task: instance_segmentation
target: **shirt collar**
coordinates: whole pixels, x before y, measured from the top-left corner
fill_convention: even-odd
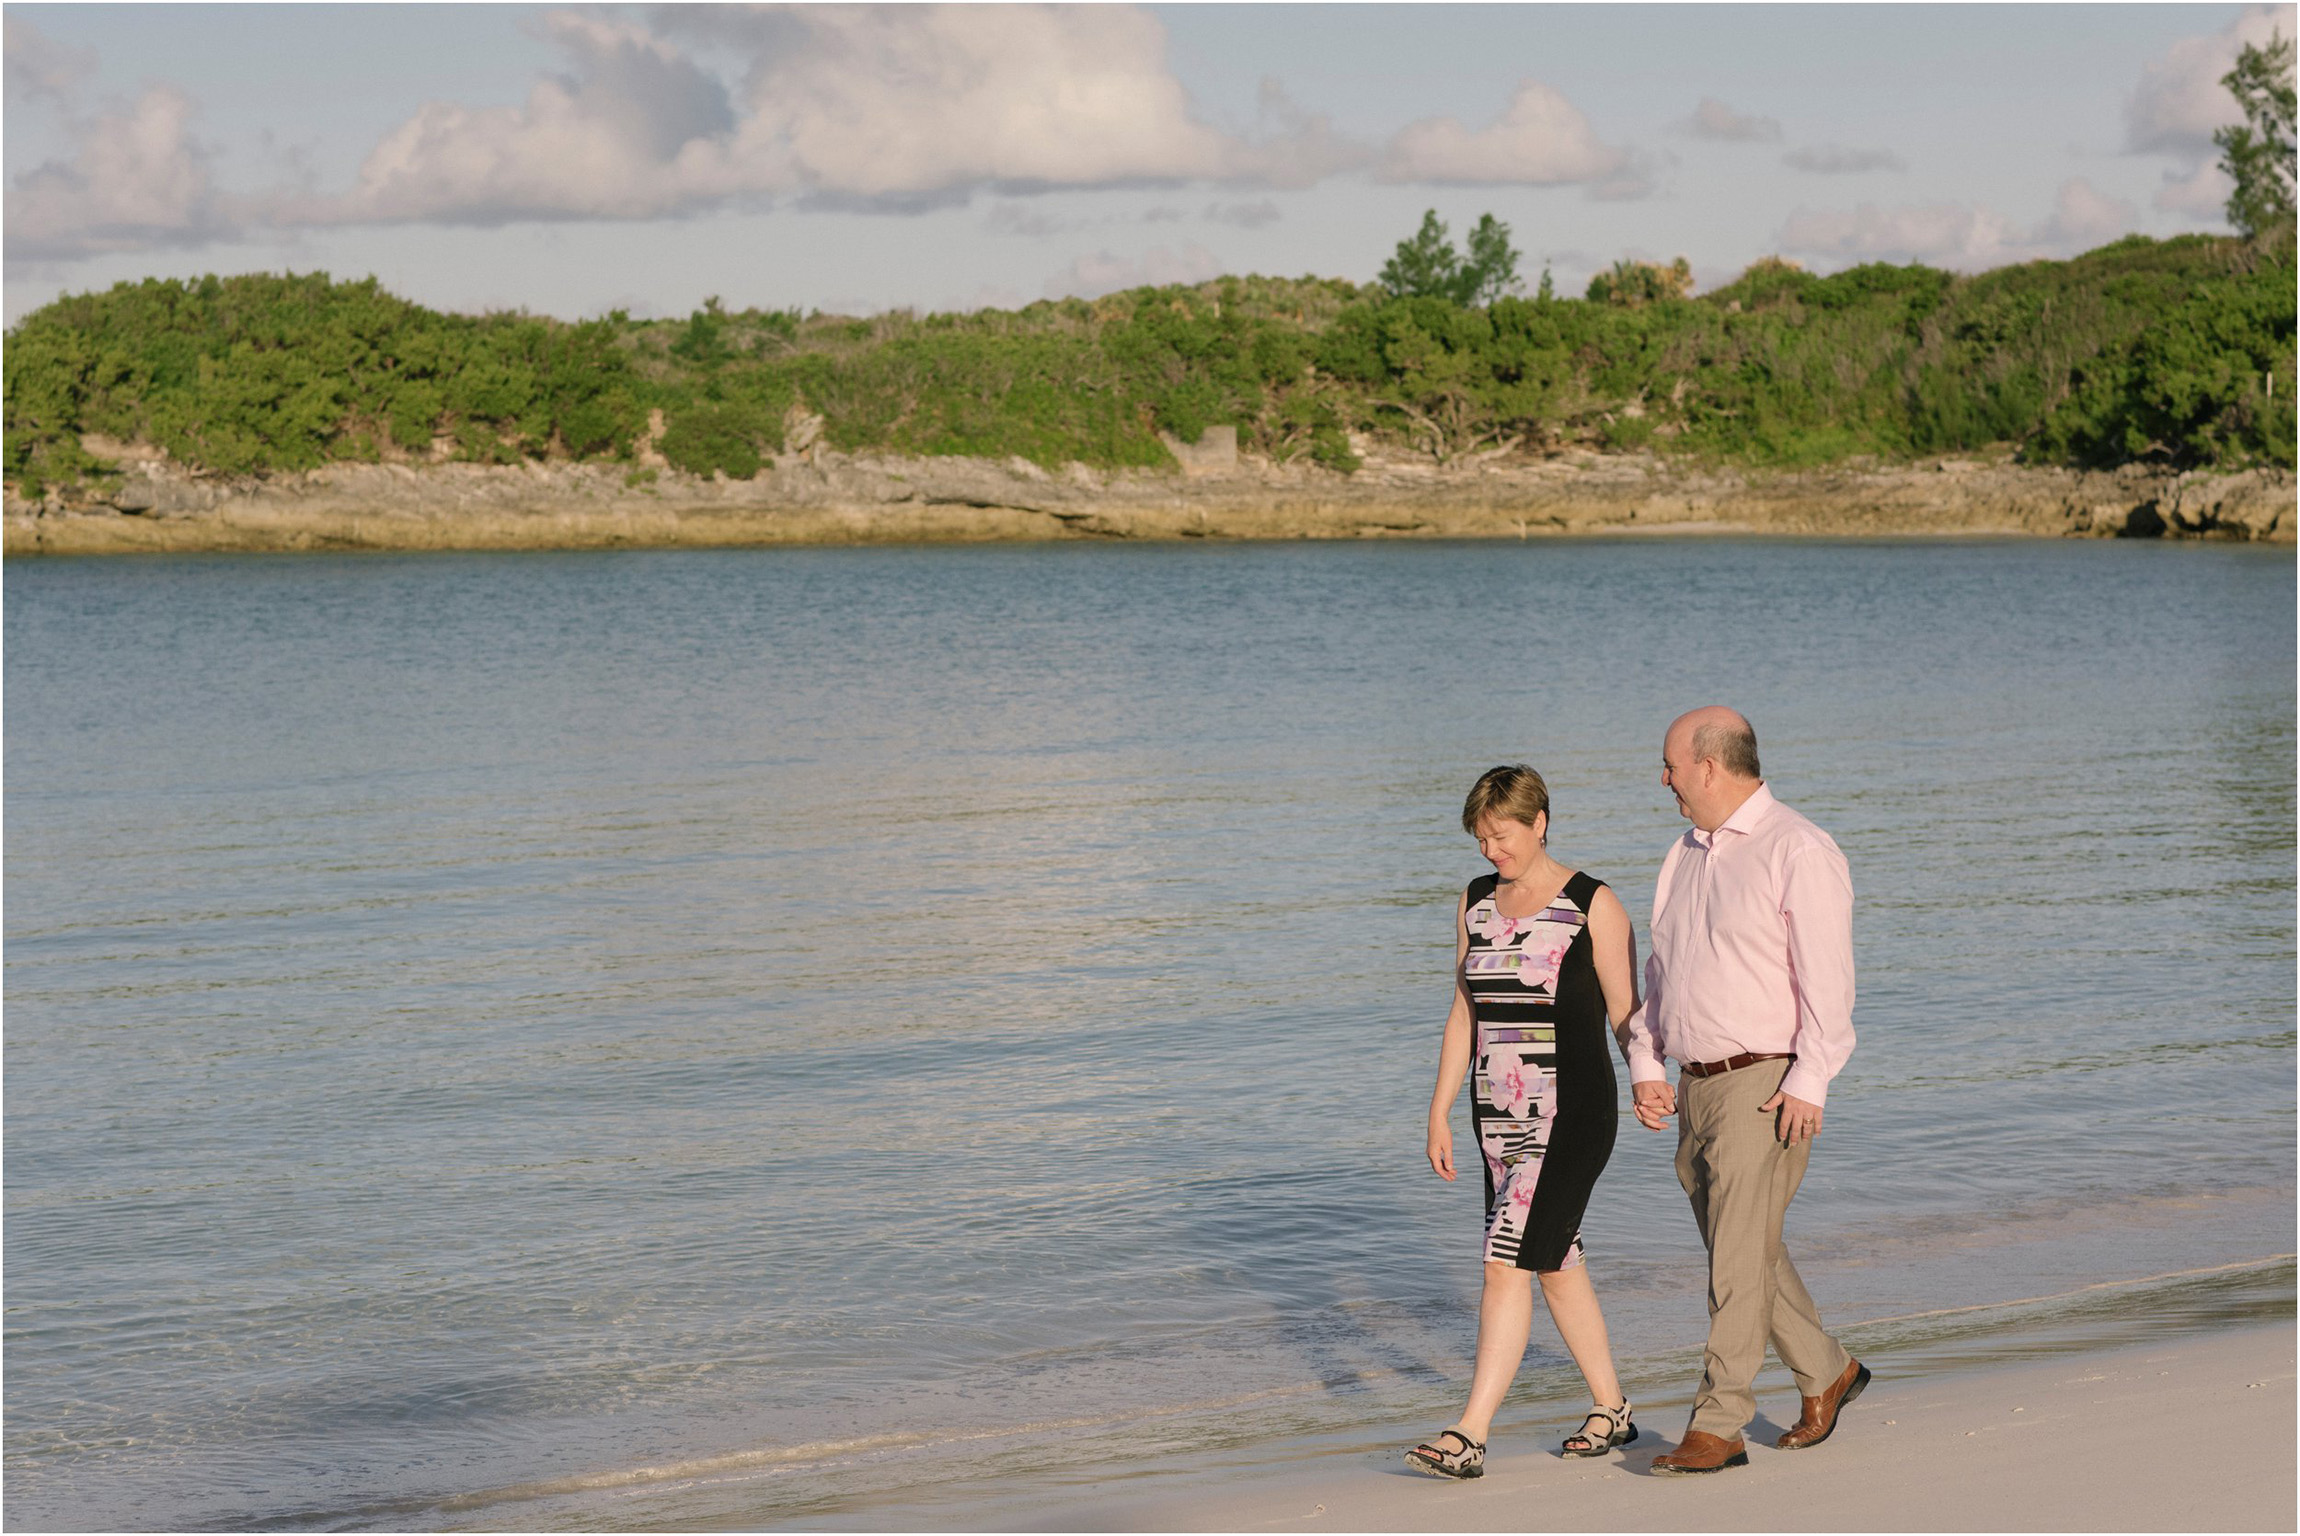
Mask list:
[[[1705,848],[1713,846],[1718,833],[1730,832],[1747,835],[1755,831],[1778,805],[1768,786],[1761,781],[1755,792],[1713,832],[1703,832],[1695,827],[1690,834],[1697,843]]]

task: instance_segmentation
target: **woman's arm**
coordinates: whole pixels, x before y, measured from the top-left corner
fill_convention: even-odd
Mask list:
[[[1462,967],[1468,947],[1465,894],[1457,904],[1454,995],[1443,1033],[1437,1079],[1429,1111],[1427,1154],[1434,1171],[1449,1182],[1455,1179],[1450,1122],[1451,1108],[1470,1064],[1474,1016]]]
[[[1609,886],[1599,887],[1589,913],[1593,960],[1609,1018],[1626,1060],[1628,1037],[1626,1024],[1638,1004],[1634,928],[1623,905]]]

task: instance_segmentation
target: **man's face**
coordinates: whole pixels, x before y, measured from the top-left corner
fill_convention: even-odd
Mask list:
[[[1715,808],[1717,783],[1720,771],[1714,760],[1696,759],[1693,755],[1690,730],[1671,730],[1664,740],[1662,784],[1673,793],[1680,814],[1705,830],[1713,830],[1716,823],[1705,819],[1705,812]]]

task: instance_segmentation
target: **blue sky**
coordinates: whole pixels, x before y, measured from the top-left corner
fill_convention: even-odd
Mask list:
[[[58,294],[151,275],[290,269],[377,276],[398,293],[445,308],[680,314],[714,293],[730,304],[844,310],[964,308],[1250,271],[1370,278],[1427,207],[1461,228],[1492,210],[1568,292],[1618,257],[1687,257],[1706,286],[1773,252],[1822,271],[1880,258],[1972,269],[2082,250],[2124,234],[2224,229],[2211,130],[2235,116],[2218,82],[2242,43],[2295,29],[2291,5],[647,7],[9,4],[5,12],[5,310],[10,321]]]

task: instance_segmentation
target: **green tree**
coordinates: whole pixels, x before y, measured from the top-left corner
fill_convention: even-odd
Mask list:
[[[1464,284],[1469,296],[1465,301],[1483,307],[1517,290],[1519,255],[1511,244],[1509,227],[1487,213],[1482,216],[1467,238],[1467,257],[1464,264]]]
[[[703,307],[691,315],[683,332],[669,347],[669,355],[688,365],[702,369],[714,368],[728,360],[729,352],[724,341],[727,317],[718,296],[707,297]]]
[[[2223,128],[2212,136],[2224,153],[2219,166],[2236,184],[2226,206],[2228,221],[2249,236],[2292,224],[2294,219],[2295,139],[2295,75],[2293,42],[2276,31],[2265,48],[2243,47],[2236,65],[2221,81],[2241,106],[2247,120],[2244,125]]]
[[[2132,236],[2067,262],[2025,263],[1971,276],[1874,262],[1820,278],[1767,258],[1707,296],[1690,295],[1690,266],[1628,263],[1599,276],[1590,303],[1549,292],[1468,302],[1491,292],[1433,219],[1419,253],[1453,259],[1452,288],[1409,298],[1339,280],[1238,277],[997,311],[857,319],[705,306],[695,317],[562,323],[521,314],[452,316],[320,274],[145,281],[55,300],[10,328],[0,375],[5,479],[22,495],[95,493],[116,473],[97,459],[108,440],[157,444],[188,470],[234,474],[312,469],[331,461],[457,455],[476,462],[629,458],[660,411],[656,450],[687,472],[745,478],[786,447],[785,424],[817,416],[821,443],[837,451],[1171,468],[1159,435],[1234,423],[1247,453],[1350,470],[1364,441],[1412,444],[1441,462],[1518,446],[1642,446],[1764,466],[2016,447],[2029,462],[2233,467],[2294,462],[2294,273],[2291,246],[2233,238]]]
[[[1450,240],[1448,229],[1433,210],[1428,210],[1416,235],[1399,243],[1392,257],[1381,269],[1377,281],[1392,298],[1454,297],[1461,281],[1461,261]]]
[[[1456,251],[1450,240],[1448,226],[1429,209],[1416,235],[1400,243],[1379,274],[1379,283],[1392,298],[1441,298],[1465,307],[1484,307],[1517,289],[1519,254],[1511,244],[1509,226],[1486,212],[1468,234],[1466,253]]]

